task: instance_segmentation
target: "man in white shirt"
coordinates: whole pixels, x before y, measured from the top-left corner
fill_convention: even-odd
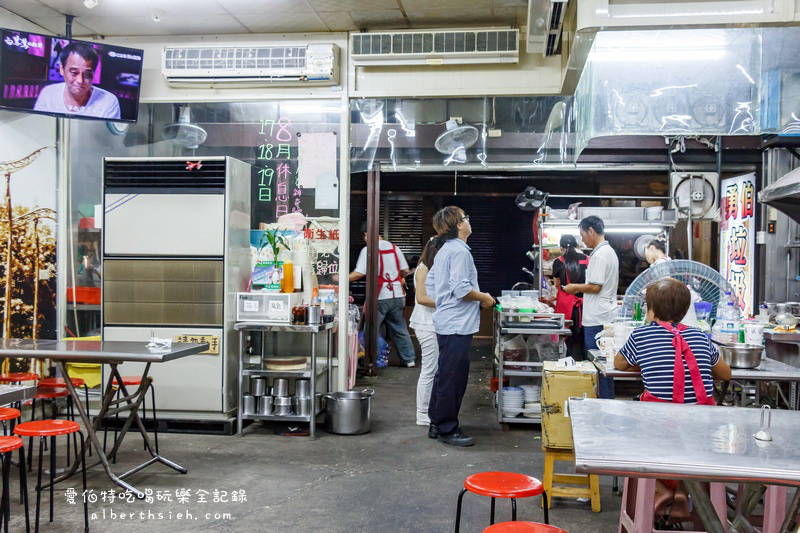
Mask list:
[[[97,53],[91,45],[78,42],[71,42],[61,51],[59,70],[65,81],[47,86],[41,90],[33,109],[38,111],[88,116],[100,118],[115,119],[120,119],[120,109],[117,97],[113,94],[99,87],[94,87],[92,83],[99,61]]]
[[[405,303],[405,284],[404,279],[410,272],[409,267],[402,251],[390,242],[380,239],[379,244],[378,273],[378,307],[377,328],[385,321],[389,335],[394,344],[403,365],[407,367],[415,367],[416,353],[408,331],[404,313]],[[360,252],[354,271],[349,274],[349,280],[354,281],[365,278],[367,269],[367,249],[365,245]],[[362,226],[365,243],[367,239],[366,222]]]
[[[586,272],[586,284],[567,284],[562,290],[570,294],[584,293],[582,323],[584,330],[585,350],[597,349],[596,336],[603,329],[603,325],[612,323],[617,315],[617,294],[619,279],[619,261],[616,254],[604,237],[604,223],[598,216],[588,216],[579,222],[579,231],[584,244],[593,249]],[[600,398],[613,398],[613,380],[600,379],[598,385]]]

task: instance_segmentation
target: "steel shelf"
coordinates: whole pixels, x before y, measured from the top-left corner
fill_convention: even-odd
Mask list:
[[[273,370],[262,368],[249,368],[245,367],[242,371],[243,375],[267,375],[275,377],[311,378],[311,369],[307,368],[303,370]],[[327,365],[320,362],[316,369],[316,375],[323,375],[327,370]]]
[[[276,415],[242,414],[241,417],[244,420],[254,420],[277,421],[302,422],[310,422],[312,416],[286,415]],[[322,409],[319,409],[314,416],[317,416],[322,413]]]

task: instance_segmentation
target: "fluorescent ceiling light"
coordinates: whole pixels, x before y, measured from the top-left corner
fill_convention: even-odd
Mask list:
[[[605,48],[592,50],[589,57],[590,61],[611,63],[634,62],[662,62],[669,61],[680,62],[717,61],[726,56],[726,50],[722,49],[663,49],[641,48]]]
[[[656,234],[660,232],[661,229],[650,226],[628,226],[630,227],[622,226],[606,226],[604,230],[606,234],[607,233],[620,233],[618,234],[628,233],[645,234],[647,233]]]
[[[98,2],[98,0],[84,0],[83,3],[86,8],[91,9],[97,6]]]

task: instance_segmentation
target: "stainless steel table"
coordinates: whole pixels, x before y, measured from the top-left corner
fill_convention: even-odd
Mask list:
[[[32,385],[0,385],[0,405],[5,405],[17,402],[21,402],[33,398],[36,393],[37,387]]]
[[[707,531],[716,533],[724,531],[706,493],[699,481],[735,482],[748,483],[748,492],[744,500],[756,503],[768,484],[800,487],[800,453],[795,446],[800,430],[800,412],[772,409],[771,442],[757,441],[753,436],[760,428],[760,410],[731,407],[684,405],[613,400],[571,398],[568,404],[573,433],[576,468],[579,472],[619,476],[684,480],[691,493]],[[800,490],[797,490],[781,531],[794,531],[794,518],[800,508]],[[751,509],[744,509],[743,515],[735,520],[745,520]]]
[[[147,432],[137,413],[148,387],[148,375],[151,364],[165,362],[199,353],[208,349],[208,344],[172,343],[171,347],[148,347],[147,343],[124,341],[68,341],[21,339],[2,339],[0,343],[0,357],[11,357],[35,359],[51,359],[58,367],[65,380],[65,384],[77,408],[91,444],[97,452],[98,461],[86,467],[93,467],[101,464],[112,481],[135,494],[140,500],[146,495],[123,479],[152,464],[159,462],[185,474],[187,469],[159,455],[151,445]],[[111,370],[99,412],[93,421],[89,419],[87,409],[72,384],[66,366],[67,362],[80,362],[110,365]],[[151,456],[150,460],[118,476],[112,470],[107,458],[114,456],[132,424],[135,424]],[[114,444],[113,449],[106,455],[96,433],[104,419],[126,411],[130,412]],[[139,387],[132,395],[128,393],[117,367],[124,362],[146,362]],[[78,465],[77,461],[63,474],[56,478],[55,482],[65,479],[76,472]],[[121,391],[121,398],[115,400],[114,377]]]
[[[757,368],[749,369],[732,368],[732,381],[774,381],[790,383],[790,398],[788,403],[792,409],[798,410],[797,391],[797,385],[800,380],[800,368],[766,357]],[[590,359],[600,372],[607,377],[616,378],[633,378],[640,379],[642,374],[638,371],[623,371],[613,368],[613,361],[607,361],[601,356],[599,350],[589,350]]]

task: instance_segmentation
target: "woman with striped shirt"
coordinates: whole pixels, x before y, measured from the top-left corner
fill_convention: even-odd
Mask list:
[[[648,325],[635,329],[626,343],[615,357],[614,367],[620,371],[640,369],[645,390],[640,399],[646,401],[681,403],[695,403],[713,405],[713,379],[730,380],[731,376],[730,366],[720,357],[716,348],[702,331],[679,323],[687,311],[691,302],[690,290],[677,279],[666,278],[648,285],[646,295]]]

